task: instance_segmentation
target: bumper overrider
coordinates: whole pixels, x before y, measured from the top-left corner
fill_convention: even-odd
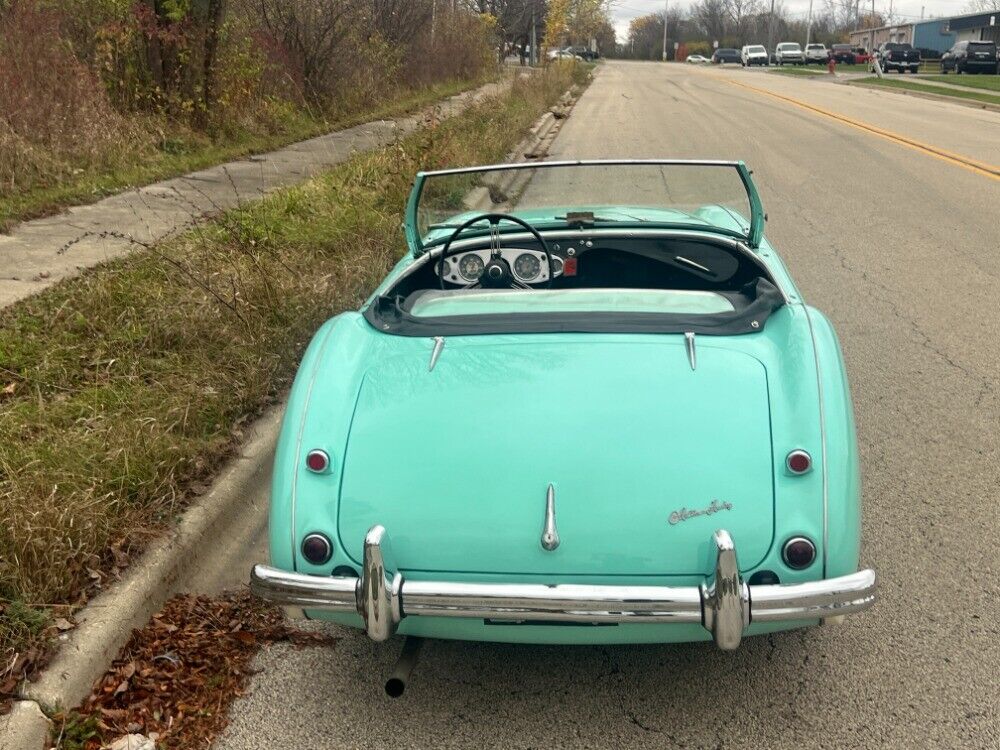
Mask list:
[[[360,614],[370,639],[381,642],[392,636],[403,617],[424,616],[563,623],[700,623],[711,633],[718,648],[736,650],[750,622],[796,621],[837,617],[866,610],[875,602],[876,576],[871,569],[840,577],[805,583],[748,586],[739,575],[735,545],[728,531],[718,529],[712,537],[716,550],[715,573],[699,586],[657,586],[455,582],[405,580],[394,564],[386,528],[376,524],[366,535],[363,551],[363,567],[360,577],[324,577],[292,573],[259,564],[252,569],[250,588],[254,594],[277,605],[307,610]]]

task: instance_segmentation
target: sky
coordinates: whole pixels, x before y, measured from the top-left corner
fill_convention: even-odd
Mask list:
[[[902,21],[919,20],[922,7],[926,17],[958,15],[967,12],[968,0],[892,0],[892,12]],[[629,23],[633,18],[660,11],[664,8],[664,0],[614,0],[612,11],[613,21],[619,41],[627,39]],[[788,14],[804,18],[808,15],[809,0],[781,0]],[[875,0],[876,12],[888,12],[890,0]],[[667,0],[671,6],[679,5],[687,8],[692,0]],[[822,8],[825,0],[815,0],[814,12]],[[871,0],[862,0],[862,6],[871,9]]]

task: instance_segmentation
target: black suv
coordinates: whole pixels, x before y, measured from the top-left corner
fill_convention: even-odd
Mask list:
[[[941,57],[941,73],[946,73],[950,70],[954,70],[957,74],[979,72],[998,74],[998,55],[996,42],[991,41],[963,41],[957,43]]]

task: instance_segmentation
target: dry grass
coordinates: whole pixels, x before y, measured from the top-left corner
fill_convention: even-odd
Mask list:
[[[160,247],[147,248],[55,286],[0,313],[0,587],[0,598],[41,608],[80,600],[104,580],[117,555],[139,552],[156,529],[171,523],[192,495],[198,494],[241,439],[243,426],[281,396],[312,333],[330,316],[359,304],[403,252],[399,221],[412,176],[418,169],[501,160],[536,118],[581,74],[578,67],[551,66],[547,73],[516,82],[511,92],[423,130],[392,147],[362,155],[316,179],[227,214]],[[26,644],[0,616],[0,654],[6,658]]]

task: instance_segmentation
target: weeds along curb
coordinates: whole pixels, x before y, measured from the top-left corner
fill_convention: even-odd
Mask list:
[[[77,616],[79,626],[71,631],[37,682],[24,684],[14,710],[6,717],[0,717],[0,750],[37,750],[44,746],[52,724],[44,714],[76,706],[83,701],[135,629],[144,626],[173,594],[191,588],[195,581],[204,581],[207,574],[234,550],[242,549],[265,527],[268,493],[261,491],[268,481],[284,404],[273,407],[250,427],[251,437],[214,482],[210,490],[184,512],[177,526],[166,533],[127,571],[125,577],[89,602]],[[561,98],[556,110],[549,110],[537,120],[527,136],[511,153],[512,162],[543,158],[580,92],[575,88]]]
[[[155,543],[128,571],[123,579],[89,602],[78,616],[79,626],[72,631],[38,681],[22,687],[22,697],[37,702],[47,713],[78,705],[89,693],[93,684],[104,672],[135,628],[144,626],[172,594],[185,588],[186,583],[201,571],[206,559],[216,556],[220,545],[225,543],[230,529],[264,517],[266,506],[244,502],[267,481],[279,431],[283,404],[272,408],[251,427],[253,437],[241,447],[239,455],[229,463],[206,494],[185,511],[178,525]]]

